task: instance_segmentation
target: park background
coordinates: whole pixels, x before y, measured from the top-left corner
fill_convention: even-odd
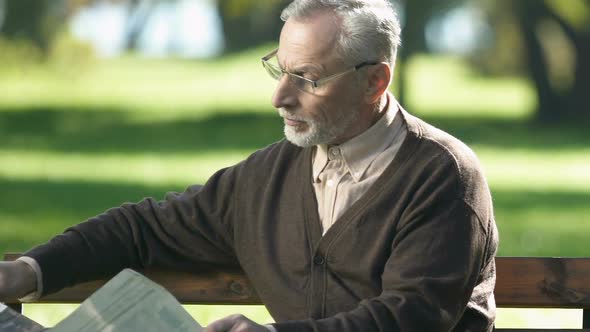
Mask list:
[[[282,121],[270,104],[274,84],[261,67],[260,57],[276,47],[281,24],[278,15],[286,0],[93,0],[0,0],[0,252],[21,252],[106,209],[149,196],[162,199],[167,191],[181,191],[193,183],[204,183],[215,170],[230,165],[282,137]],[[403,26],[403,41],[392,90],[410,112],[455,135],[471,146],[480,158],[491,186],[500,238],[499,256],[588,256],[590,225],[590,110],[588,103],[590,88],[590,2],[585,0],[395,0]],[[500,310],[498,325],[573,327],[581,325],[581,311],[571,310]],[[203,324],[237,311],[264,323],[271,318],[261,307],[186,307]],[[26,305],[24,313],[42,323],[51,326],[75,307],[70,305]]]

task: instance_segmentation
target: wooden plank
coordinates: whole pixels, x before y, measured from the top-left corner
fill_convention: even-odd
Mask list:
[[[182,303],[187,304],[261,304],[259,298],[242,271],[227,269],[226,270],[193,274],[185,272],[157,271],[140,271],[150,279],[163,286]],[[56,293],[43,297],[37,303],[79,303],[83,301],[104,284],[107,280],[99,280],[80,284],[62,290]],[[4,260],[14,260],[20,256],[17,254],[6,254]]]
[[[235,271],[227,270],[218,272],[208,272],[198,275],[180,272],[142,271],[142,273],[155,282],[163,286],[183,304],[261,304],[255,292],[242,273]],[[106,282],[102,280],[81,284],[44,297],[37,302],[43,303],[66,302],[77,303],[83,301]]]
[[[497,281],[495,290],[496,304],[500,307],[553,308],[573,308],[590,309],[590,258],[544,258],[508,257],[496,257],[497,269]]]
[[[590,258],[538,258],[516,257],[497,257],[497,282],[495,292],[497,307],[556,308],[569,308],[590,309]],[[241,271],[227,270],[216,272],[207,272],[199,275],[177,272],[149,271],[142,272],[151,279],[167,288],[180,302],[188,304],[259,304],[260,301],[253,288]],[[96,281],[75,286],[43,298],[39,302],[81,302],[102,285],[105,281]],[[18,254],[5,255],[6,260],[16,259]]]

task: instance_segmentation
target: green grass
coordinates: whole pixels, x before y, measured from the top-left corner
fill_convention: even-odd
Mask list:
[[[269,45],[228,57],[209,61],[151,60],[129,57],[95,62],[67,70],[62,67],[36,66],[0,69],[0,252],[25,250],[76,223],[126,201],[136,201],[146,196],[162,198],[167,191],[180,191],[190,184],[203,182],[217,169],[230,165],[283,136],[281,120],[269,104],[274,85],[261,68],[259,57],[274,46]],[[501,239],[500,254],[515,256],[587,256],[586,236],[590,231],[590,138],[584,125],[540,125],[529,121],[536,102],[530,84],[519,78],[485,78],[457,59],[420,57],[409,62],[407,109],[459,137],[471,146],[479,156],[493,192],[495,211]],[[196,307],[188,309],[204,324],[232,312],[243,312],[262,323],[270,319],[266,310],[254,307]],[[73,306],[26,306],[27,314],[45,324],[52,325],[71,310]],[[533,313],[534,319],[521,319],[529,315],[502,310],[497,325],[510,324],[525,325],[548,313]],[[580,312],[556,312],[553,317],[565,327],[577,324]]]
[[[235,306],[221,306],[187,305],[183,307],[204,327],[214,321],[235,313],[240,313],[262,324],[272,323],[273,321],[266,309],[262,306],[245,305]],[[77,305],[71,304],[53,304],[49,305],[32,304],[24,306],[24,314],[33,319],[43,326],[53,326],[76,309]]]

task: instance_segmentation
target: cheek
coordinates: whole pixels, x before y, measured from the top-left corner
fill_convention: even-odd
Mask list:
[[[339,105],[336,104],[327,100],[322,101],[324,102],[316,104],[314,119],[317,121],[324,123],[332,123],[340,116],[338,115],[341,111]]]
[[[302,107],[302,115],[317,122],[328,123],[334,123],[338,120],[343,117],[345,112],[349,112],[352,108],[359,107],[358,98],[358,89],[351,89],[350,85],[341,84],[340,86],[335,85],[325,95],[321,96],[308,95],[304,96],[299,100]]]
[[[302,110],[301,114],[305,117],[312,120],[321,122],[325,122],[329,117],[329,111],[331,108],[326,99],[327,98],[310,95],[300,99],[301,110]]]
[[[341,119],[345,117],[346,113],[350,112],[352,108],[358,107],[358,105],[354,103],[352,98],[350,98],[350,95],[340,94],[328,100],[322,105],[322,115],[325,120],[335,124]]]

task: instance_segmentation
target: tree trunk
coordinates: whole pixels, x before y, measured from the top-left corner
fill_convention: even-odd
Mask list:
[[[590,120],[590,39],[590,33],[587,33],[576,40],[576,56],[577,60],[575,81],[571,91],[569,103],[569,116],[574,119],[581,119]]]
[[[590,113],[589,109],[590,97],[588,88],[590,84],[590,32],[583,29],[576,29],[569,23],[548,7],[544,1],[536,0],[520,0],[514,2],[516,15],[517,15],[527,51],[527,58],[530,74],[534,84],[539,103],[536,115],[536,119],[543,122],[573,121],[590,119]],[[541,45],[541,36],[537,33],[538,25],[542,20],[551,20],[558,24],[566,36],[572,44],[575,51],[575,74],[574,85],[565,91],[558,91],[551,84],[549,73],[548,63]]]
[[[405,20],[403,28],[402,40],[402,44],[398,52],[398,57],[400,65],[397,66],[398,74],[398,93],[397,98],[401,105],[406,104],[407,84],[407,69],[410,57],[416,54],[426,51],[426,42],[424,33],[426,24],[432,13],[433,4],[431,0],[405,0],[403,9]]]
[[[271,42],[278,42],[280,30],[283,24],[280,18],[281,10],[291,1],[287,0],[278,0],[270,6],[261,5],[254,2],[250,5],[242,9],[242,12],[238,15],[230,13],[232,11],[227,9],[233,0],[218,0],[218,6],[225,38],[225,52],[230,53],[240,51],[261,44]]]
[[[545,16],[546,8],[542,2],[538,0],[522,0],[514,2],[519,20],[519,24],[522,31],[526,50],[528,66],[535,88],[539,105],[536,114],[537,119],[543,122],[550,122],[558,119],[562,108],[560,98],[551,86],[548,69],[548,64],[536,31],[540,20]]]
[[[398,99],[401,104],[405,102],[407,90],[407,70],[409,59],[416,54],[429,52],[425,34],[426,27],[429,21],[435,14],[444,12],[446,10],[464,1],[462,0],[405,0],[403,3],[403,17],[405,18],[402,29],[402,45],[398,53],[398,57],[402,65],[397,67],[399,71],[398,76]]]
[[[46,33],[44,32],[43,21],[48,5],[48,0],[6,0],[5,5],[6,16],[0,31],[0,34],[10,39],[22,39],[29,40],[38,47],[45,53],[48,51],[49,43]]]

